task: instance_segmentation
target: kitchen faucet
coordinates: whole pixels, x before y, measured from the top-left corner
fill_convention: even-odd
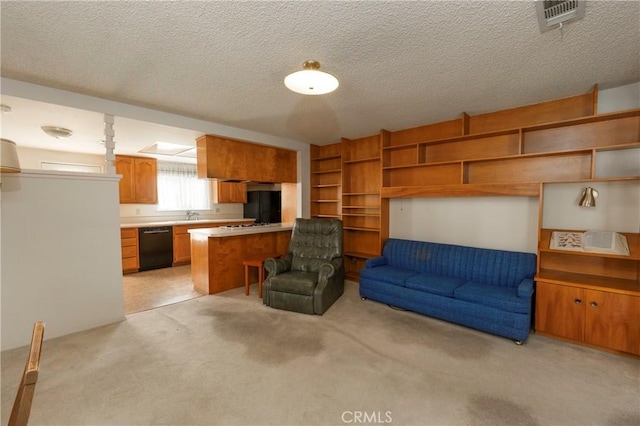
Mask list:
[[[186,215],[186,220],[192,220],[194,217],[195,219],[193,220],[198,220],[199,218],[199,213],[195,211],[191,210],[187,210]]]

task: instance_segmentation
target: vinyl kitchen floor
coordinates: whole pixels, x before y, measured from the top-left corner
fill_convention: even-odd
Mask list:
[[[199,297],[204,295],[194,290],[191,278],[190,265],[169,268],[165,268],[125,275],[123,278],[125,309],[125,314],[130,314],[147,310]]]

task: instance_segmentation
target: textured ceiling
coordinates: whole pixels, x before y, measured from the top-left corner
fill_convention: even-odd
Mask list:
[[[323,1],[301,2],[51,2],[1,1],[1,76],[211,121],[291,139],[320,144],[375,134],[381,129],[397,130],[458,117],[461,112],[476,114],[586,93],[597,83],[607,88],[640,79],[640,2],[587,1],[585,18],[545,33],[540,33],[534,2],[468,2],[337,2]],[[303,60],[315,59],[341,81],[337,92],[322,96],[305,96],[289,92],[282,83],[286,74],[301,69]]]

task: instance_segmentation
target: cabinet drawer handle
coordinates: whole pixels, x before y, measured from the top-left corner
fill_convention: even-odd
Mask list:
[[[597,302],[594,301],[590,303],[590,306],[594,308],[597,308],[598,306]]]
[[[581,299],[575,299],[575,304],[579,305],[583,302],[582,301]]]

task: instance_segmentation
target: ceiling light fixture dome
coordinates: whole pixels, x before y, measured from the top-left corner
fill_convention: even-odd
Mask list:
[[[58,139],[71,137],[70,136],[73,134],[72,130],[71,130],[64,128],[53,126],[41,126],[41,129],[48,135]]]
[[[308,95],[320,95],[332,92],[338,88],[339,84],[338,80],[332,75],[319,70],[320,66],[319,62],[312,60],[308,60],[303,63],[304,70],[295,72],[285,77],[284,83],[287,88],[297,93]]]

